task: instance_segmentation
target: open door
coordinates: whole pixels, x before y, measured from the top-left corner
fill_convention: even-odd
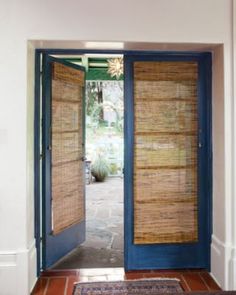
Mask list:
[[[166,54],[125,56],[125,119],[126,123],[125,132],[125,264],[126,270],[142,269],[210,268],[211,216],[211,84],[211,54],[186,55],[164,55]]]
[[[49,56],[45,56],[43,62],[43,97],[42,102],[43,116],[42,120],[43,148],[43,173],[42,196],[43,216],[42,220],[43,230],[43,269],[50,267],[51,265],[85,240],[85,165],[84,161],[85,145],[84,126],[85,120],[83,103],[84,105],[85,73],[84,68]]]

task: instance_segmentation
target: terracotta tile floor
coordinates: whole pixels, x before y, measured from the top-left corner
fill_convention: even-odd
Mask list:
[[[75,282],[86,282],[110,280],[136,279],[141,278],[150,278],[159,277],[178,278],[184,291],[214,291],[221,290],[212,278],[206,271],[200,270],[169,270],[147,271],[135,271],[124,273],[123,268],[101,268],[97,269],[91,269],[69,270],[56,270],[43,272],[40,277],[31,295],[71,295],[73,290],[73,286]]]

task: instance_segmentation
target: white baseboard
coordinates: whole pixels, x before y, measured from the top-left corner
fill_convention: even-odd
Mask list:
[[[231,256],[229,266],[230,264],[229,279],[229,290],[236,290],[236,247],[235,247],[231,249]]]
[[[14,252],[13,251],[9,252],[5,251],[6,252],[0,252],[0,285],[1,287],[0,294],[9,295],[29,295],[36,281],[36,251],[35,244],[33,241],[28,249],[24,249],[18,250]]]
[[[214,279],[218,284],[221,288],[225,288],[222,286],[225,286],[224,271],[224,244],[217,238],[213,235],[212,237],[211,252],[211,274]]]
[[[29,253],[28,257],[28,261],[29,277],[28,275],[29,281],[29,285],[28,287],[31,292],[36,283],[37,279],[37,253],[35,243],[35,241],[32,242],[34,243],[32,243],[28,253]]]
[[[212,238],[211,253],[211,274],[212,276],[218,284],[223,290],[232,290],[232,286],[236,283],[234,283],[235,277],[236,271],[235,273],[236,267],[236,257],[234,257],[234,261],[233,262],[231,254],[232,250],[232,246],[227,244],[223,242],[215,236],[213,234]]]

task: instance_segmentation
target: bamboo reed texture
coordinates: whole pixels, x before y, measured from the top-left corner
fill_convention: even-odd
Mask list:
[[[198,238],[198,226],[197,213],[198,209],[197,196],[197,136],[198,126],[197,103],[197,90],[198,66],[196,62],[161,62],[134,62],[134,116],[135,120],[134,149],[134,244],[143,244],[174,243],[196,242]]]
[[[52,198],[52,230],[54,235],[58,234],[67,228],[83,220],[85,216],[84,195],[84,164],[81,160],[83,155],[82,120],[82,93],[84,85],[84,73],[70,68],[58,63],[53,63],[52,98],[52,165],[51,176],[52,188],[51,192]]]

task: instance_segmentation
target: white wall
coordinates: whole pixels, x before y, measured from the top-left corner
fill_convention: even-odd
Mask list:
[[[234,153],[233,172],[234,172],[233,179],[234,188],[232,201],[231,212],[231,216],[232,225],[232,247],[231,251],[230,268],[230,274],[229,272],[230,279],[233,283],[232,282],[231,288],[236,290],[236,199],[235,195],[236,191],[236,172],[235,174],[236,168],[236,157]],[[236,143],[236,115],[235,117],[236,111],[236,105],[235,101],[236,97],[236,0],[234,0],[233,3],[233,86],[234,108],[234,119],[233,140],[234,140],[233,145],[234,151],[235,153]]]
[[[213,117],[215,126],[213,132],[215,157],[214,158],[214,230],[212,252],[212,272],[223,288],[230,288],[235,274],[235,251],[232,255],[236,242],[234,236],[236,228],[235,212],[235,202],[232,211],[233,197],[232,147],[233,135],[232,122],[233,108],[232,65],[233,59],[232,4],[233,0],[134,0],[114,2],[108,0],[92,1],[70,0],[42,0],[0,1],[0,34],[1,38],[0,71],[0,111],[0,177],[0,276],[1,294],[28,294],[35,280],[35,252],[33,230],[33,85],[34,47],[88,48],[97,46],[121,48],[184,49],[214,49],[214,76]],[[79,40],[106,41],[121,41],[114,44],[109,43],[101,44],[94,42],[79,42]],[[215,47],[210,44],[222,44],[222,47]]]

